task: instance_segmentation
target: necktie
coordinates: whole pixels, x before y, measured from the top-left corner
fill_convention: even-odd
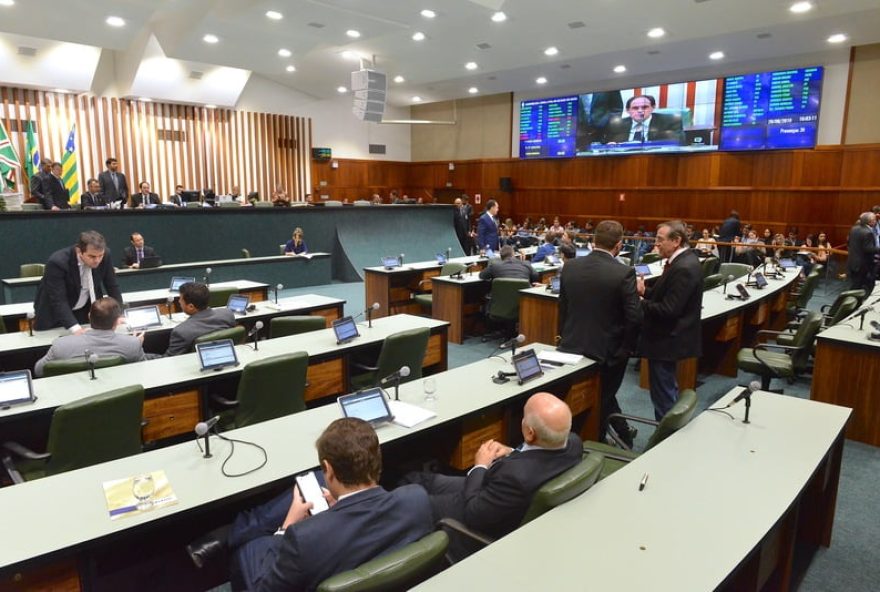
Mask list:
[[[119,189],[119,185],[117,176],[115,172],[114,171],[111,175],[112,181],[116,190],[117,190],[117,193]]]
[[[644,127],[642,123],[638,123],[634,128],[633,141],[639,141],[639,142],[643,141],[643,133]]]
[[[80,263],[79,266],[81,285],[81,289],[79,297],[76,303],[72,308],[76,311],[86,305],[89,301],[94,302],[95,300],[94,284],[91,270],[87,265]]]
[[[137,262],[140,263],[143,259],[143,250],[141,249],[137,249]]]
[[[667,260],[668,261],[664,264],[663,271],[662,273],[665,274],[668,269],[669,269],[671,265],[671,261]]]

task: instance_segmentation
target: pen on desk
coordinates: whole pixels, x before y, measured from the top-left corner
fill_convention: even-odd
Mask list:
[[[639,491],[643,491],[647,483],[649,476],[650,475],[646,472],[643,476],[639,484],[639,488],[638,489]]]

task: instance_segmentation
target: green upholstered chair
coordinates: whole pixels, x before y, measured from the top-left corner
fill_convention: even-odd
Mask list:
[[[446,262],[441,268],[439,276],[448,276],[462,272],[465,270],[467,266],[461,263],[455,262]],[[419,304],[424,311],[431,312],[432,308],[432,295],[429,291],[424,293],[416,294],[413,298],[415,302]],[[421,288],[423,284],[430,282],[430,278],[419,282],[419,287]]]
[[[658,253],[647,253],[641,257],[641,264],[649,264],[654,263],[661,260],[662,256]]]
[[[49,377],[84,371],[89,367],[88,360],[83,358],[74,358],[76,359],[53,360],[46,363],[43,367],[43,377]],[[117,355],[115,356],[99,356],[94,368],[98,369],[121,365],[125,363],[125,358]]]
[[[492,280],[486,312],[487,319],[492,323],[506,327],[507,333],[511,333],[519,318],[519,291],[531,287],[529,280],[508,278],[497,278]],[[486,335],[481,340],[485,341],[491,340],[492,336]]]
[[[22,211],[40,211],[44,209],[41,203],[22,203]]]
[[[229,400],[216,395],[211,396],[212,407],[227,411],[221,414],[221,425],[227,429],[238,428],[300,412],[306,409],[304,398],[309,357],[306,352],[295,352],[275,356],[251,362],[244,366],[238,386],[236,400]]]
[[[286,244],[279,244],[279,255],[285,255],[285,250]]]
[[[239,293],[238,289],[234,287],[209,287],[209,301],[208,306],[213,308],[216,307],[225,307],[227,304],[230,296]]]
[[[833,326],[840,322],[853,313],[858,307],[859,302],[857,298],[852,296],[837,299],[830,310],[833,314],[824,314],[822,320],[822,326],[820,330]],[[780,332],[775,338],[776,343],[783,345],[793,345],[796,334],[803,321],[803,316],[798,322],[790,323],[784,332]],[[865,292],[862,290],[856,290],[859,292]]]
[[[20,278],[35,277],[42,277],[44,273],[45,265],[41,263],[28,263],[20,265]]]
[[[703,291],[707,291],[715,288],[723,284],[725,278],[720,274],[712,274],[704,277],[703,282]]]
[[[802,316],[806,313],[808,304],[817,286],[820,279],[820,274],[814,269],[805,279],[797,290],[794,290],[790,293],[793,298],[789,302],[787,308],[789,315],[794,316]]]
[[[242,248],[241,250],[241,254],[242,258],[251,258],[251,252],[246,248]]]
[[[704,278],[715,274],[719,273],[721,263],[719,257],[711,256],[704,259],[701,264]]]
[[[792,380],[807,368],[810,354],[817,334],[822,326],[822,315],[818,312],[812,311],[807,314],[787,345],[778,341],[772,342],[760,343],[753,347],[741,349],[737,356],[738,369],[760,375],[762,380],[762,390],[770,391],[771,378],[785,378]],[[785,332],[762,330],[756,334],[757,339],[765,336],[775,340]]]
[[[833,303],[824,305],[820,309],[824,317],[824,326],[832,326],[850,314],[857,308],[861,306],[866,297],[866,291],[862,289],[855,290],[845,290],[840,292]],[[845,309],[853,303],[847,303],[847,297],[855,300],[854,308],[841,314],[841,308]]]
[[[622,414],[613,414],[612,417],[621,417],[634,422],[656,426],[645,447],[645,452],[657,445],[680,429],[689,423],[695,412],[698,400],[696,392],[691,389],[685,389],[680,392],[676,403],[659,422],[652,419],[644,418]],[[585,451],[602,453],[605,457],[605,461],[600,478],[604,478],[638,457],[640,453],[629,448],[613,431],[609,429],[609,433],[617,446],[613,446],[605,443],[587,441],[583,444]]]
[[[274,317],[269,322],[269,339],[293,335],[325,329],[327,327],[325,318],[318,315],[290,315],[292,316]]]
[[[734,280],[748,275],[752,270],[752,266],[742,263],[721,263],[717,272],[725,278],[732,275]]]
[[[353,389],[358,389],[379,386],[380,380],[398,370],[403,366],[408,366],[410,370],[410,375],[400,381],[407,382],[421,378],[423,361],[427,347],[430,332],[429,328],[419,328],[400,332],[390,335],[384,341],[376,364],[371,366],[356,362],[351,363],[355,367],[365,372],[351,376],[351,384]]]
[[[445,553],[449,543],[448,535],[442,531],[435,531],[417,541],[367,562],[352,570],[337,574],[321,582],[317,588],[317,592],[394,592],[411,588],[439,572],[445,567]]]
[[[241,326],[235,326],[235,327],[214,331],[203,335],[195,339],[194,343],[195,344],[225,339],[231,339],[235,345],[243,343],[246,333],[245,327]]]
[[[142,385],[133,385],[89,397],[58,407],[53,414],[45,453],[35,453],[14,442],[3,443],[3,464],[13,482],[18,483],[64,472],[140,453],[142,449],[141,435],[144,392]],[[14,456],[22,460],[13,461]]]

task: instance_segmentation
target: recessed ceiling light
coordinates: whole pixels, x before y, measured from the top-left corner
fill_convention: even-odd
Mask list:
[[[405,78],[403,76],[399,75],[396,75],[393,80],[394,82],[399,84],[405,82]]]
[[[425,39],[425,34],[422,32],[416,32],[412,35],[412,39],[415,41],[421,41]]]
[[[287,58],[291,57],[292,54],[290,50],[283,48],[279,49],[277,53],[280,57]]]
[[[267,17],[273,20],[281,20],[283,17],[282,13],[272,10],[270,10],[265,13],[266,18]]]
[[[436,15],[435,11],[429,9],[425,9],[420,12],[420,13],[423,17],[431,19],[436,17]]]
[[[216,35],[210,34],[206,34],[203,36],[203,40],[205,43],[214,44],[218,43],[219,39]]]
[[[126,24],[125,20],[120,17],[116,16],[109,16],[105,21],[107,25],[115,27],[122,27]]]
[[[285,68],[287,72],[295,72],[296,70],[295,66],[293,65],[289,65]]]
[[[647,36],[651,38],[659,38],[663,37],[666,33],[663,28],[658,27],[650,29],[647,33]]]
[[[344,86],[340,86],[336,89],[338,93],[343,94],[347,92],[349,90]]]
[[[538,77],[535,81],[537,84],[542,85],[547,83],[547,78],[542,76],[540,77]]]
[[[838,34],[834,34],[828,37],[827,41],[830,43],[841,43],[847,40],[849,38],[845,34],[839,33]]]
[[[205,108],[210,109],[215,109],[218,107],[214,104],[207,104],[206,103]]]
[[[724,58],[725,56],[724,52],[720,51],[716,51],[709,54],[709,58],[713,60],[719,60]]]
[[[476,87],[470,87],[467,91],[471,94],[475,94],[479,92],[478,88]]]
[[[362,35],[359,31],[355,30],[351,29],[353,30],[348,30],[346,31],[346,35],[351,38],[358,38]]]
[[[0,6],[6,6],[6,7],[15,5],[14,4],[14,0],[0,0]]]
[[[61,94],[69,94],[70,92],[69,90],[61,88],[57,88],[53,89],[53,92]],[[2,0],[0,0],[0,4],[2,4]]]
[[[507,18],[506,14],[503,11],[499,11],[494,13],[491,17],[492,21],[497,23],[504,22]]]
[[[544,50],[544,54],[548,56],[554,56],[558,54],[559,50],[555,46],[551,46]]]
[[[808,1],[800,1],[792,4],[789,8],[790,11],[798,14],[807,12],[813,8],[813,4]]]
[[[478,68],[478,64],[472,61],[465,64],[465,68],[468,70],[474,70]]]
[[[411,102],[421,102],[422,100],[423,99],[419,96],[413,96],[411,100],[413,101]]]
[[[613,68],[614,73],[622,73],[626,72],[627,69],[625,65],[618,65]]]

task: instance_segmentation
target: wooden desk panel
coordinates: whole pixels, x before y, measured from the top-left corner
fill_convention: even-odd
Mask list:
[[[143,431],[143,439],[146,444],[191,432],[197,423],[202,420],[199,389],[191,389],[183,391],[152,397],[144,400],[143,418],[148,422]]]
[[[307,380],[309,384],[306,389],[304,397],[306,402],[326,397],[344,394],[349,390],[346,378],[348,376],[346,359],[338,358],[310,364],[307,371]]]
[[[520,298],[519,319],[519,330],[526,338],[526,344],[535,342],[555,344],[558,333],[559,315],[558,298],[548,298],[523,291]]]

